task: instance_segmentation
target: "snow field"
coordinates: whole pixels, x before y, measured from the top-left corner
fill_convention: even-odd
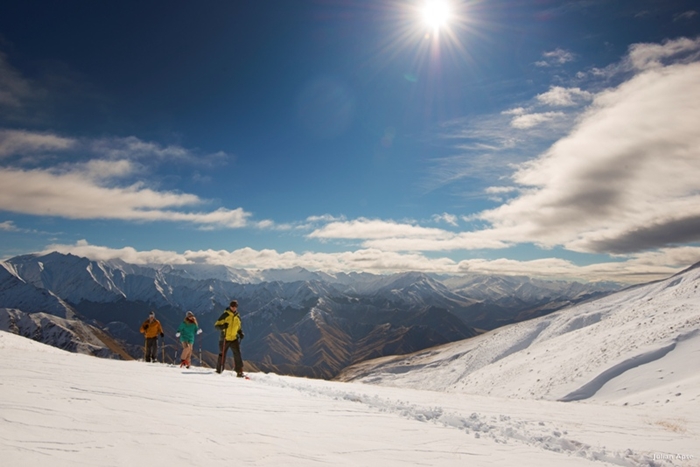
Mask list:
[[[450,466],[477,465],[560,466],[611,465],[636,466],[697,465],[697,435],[700,431],[697,416],[686,414],[684,421],[660,408],[606,406],[538,400],[519,400],[284,377],[270,374],[252,374],[249,381],[236,378],[229,372],[219,375],[209,369],[194,368],[187,370],[165,365],[107,360],[64,352],[9,333],[0,332],[0,445],[4,465],[103,466],[140,465],[168,466],[236,464],[254,466],[372,465],[395,466],[418,465]],[[679,455],[694,456],[692,460],[663,459],[654,457]]]

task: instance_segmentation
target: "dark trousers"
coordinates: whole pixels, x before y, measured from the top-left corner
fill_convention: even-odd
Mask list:
[[[234,358],[234,369],[237,374],[242,373],[243,369],[243,363],[240,348],[240,341],[238,339],[231,341],[219,341],[219,352],[216,369],[217,373],[222,373],[225,365],[225,359],[229,349],[232,350]]]
[[[150,361],[157,362],[157,336],[152,338],[146,338],[145,351],[145,362],[152,362]]]

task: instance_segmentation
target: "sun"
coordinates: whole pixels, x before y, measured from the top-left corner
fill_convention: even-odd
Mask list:
[[[424,23],[432,29],[437,31],[446,26],[450,18],[451,13],[449,3],[445,0],[427,0],[421,11],[421,15]]]

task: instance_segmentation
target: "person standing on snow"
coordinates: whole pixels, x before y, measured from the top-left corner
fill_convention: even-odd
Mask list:
[[[155,312],[151,311],[147,320],[141,325],[140,332],[145,335],[145,349],[144,356],[146,362],[157,362],[157,339],[159,334],[162,339],[164,336],[163,330],[160,322],[155,317]]]
[[[184,321],[179,326],[176,333],[176,337],[179,337],[183,348],[181,356],[181,362],[180,367],[185,366],[190,369],[190,360],[192,353],[195,336],[203,331],[199,327],[196,319],[192,311],[187,311]]]
[[[219,344],[220,351],[217,362],[216,373],[222,373],[224,369],[225,359],[229,348],[232,350],[234,358],[234,367],[237,377],[244,377],[243,370],[243,362],[240,349],[240,343],[244,336],[240,317],[238,313],[238,303],[234,300],[215,323],[215,327],[221,331],[220,343]]]

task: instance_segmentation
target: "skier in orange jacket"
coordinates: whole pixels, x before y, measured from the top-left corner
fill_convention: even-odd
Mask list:
[[[157,362],[157,339],[159,335],[162,339],[165,336],[160,322],[155,317],[155,312],[151,311],[147,320],[141,325],[140,332],[145,335],[146,342],[145,343],[145,362]]]

